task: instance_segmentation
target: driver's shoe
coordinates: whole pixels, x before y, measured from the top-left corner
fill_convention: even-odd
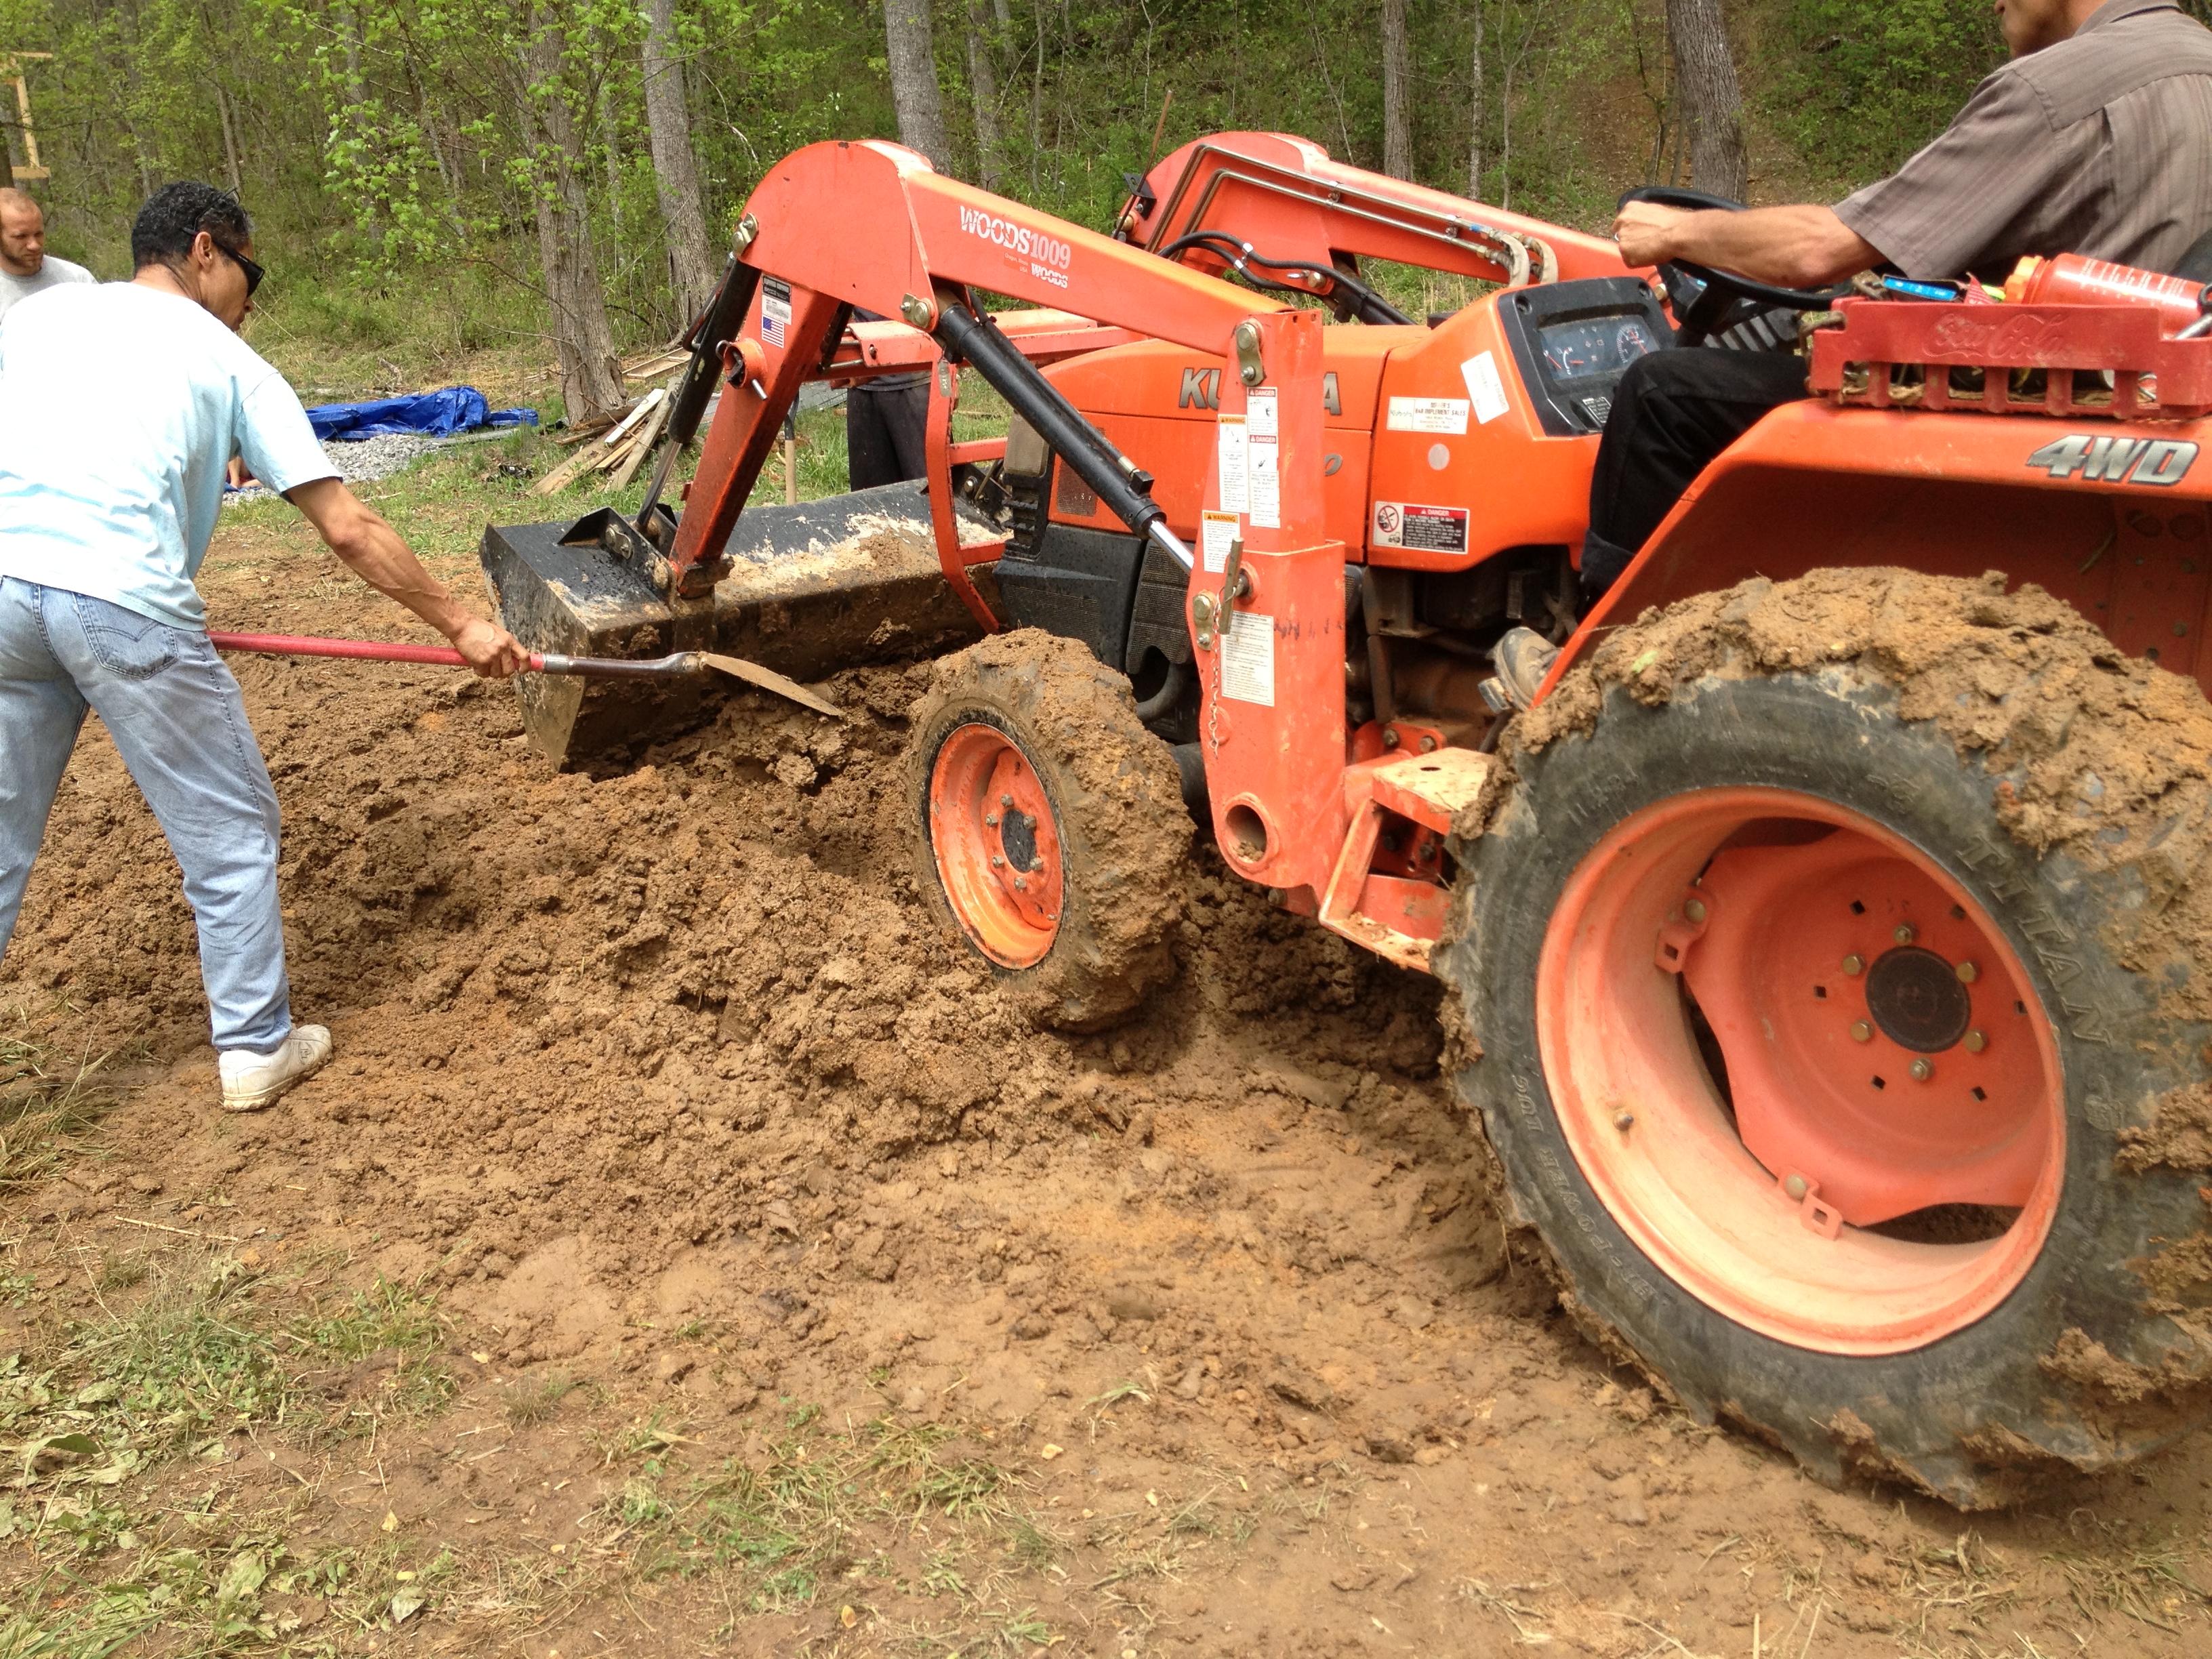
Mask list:
[[[1537,692],[1557,659],[1559,649],[1534,630],[1525,627],[1510,629],[1493,648],[1492,660],[1498,678],[1515,708],[1524,711],[1531,708]]]

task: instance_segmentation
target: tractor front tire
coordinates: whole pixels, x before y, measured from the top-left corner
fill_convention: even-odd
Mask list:
[[[1080,643],[1031,629],[994,636],[936,663],[931,688],[914,709],[903,795],[921,829],[916,882],[941,920],[957,928],[1036,1024],[1074,1031],[1099,1030],[1123,1018],[1176,969],[1169,935],[1179,916],[1193,832],[1172,752],[1139,720],[1127,678],[1104,666]]]
[[[1638,1365],[1698,1419],[1726,1419],[1791,1451],[1815,1474],[1899,1480],[1968,1509],[2011,1502],[2059,1473],[2099,1471],[2145,1455],[2212,1414],[2212,1251],[2207,992],[2193,955],[2212,916],[2201,860],[2212,816],[2212,710],[2194,683],[2123,656],[2078,613],[2039,591],[1886,570],[1824,571],[1687,600],[1620,631],[1524,722],[1506,785],[1481,830],[1460,839],[1462,893],[1439,967],[1480,1048],[1455,1081],[1488,1131],[1519,1224],[1539,1236],[1563,1301],[1592,1339]]]

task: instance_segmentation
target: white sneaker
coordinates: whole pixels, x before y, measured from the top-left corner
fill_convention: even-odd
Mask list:
[[[330,1030],[320,1025],[298,1025],[279,1048],[265,1054],[246,1049],[224,1050],[218,1058],[224,1109],[239,1112],[258,1110],[269,1106],[289,1089],[318,1072],[331,1059],[333,1048]]]

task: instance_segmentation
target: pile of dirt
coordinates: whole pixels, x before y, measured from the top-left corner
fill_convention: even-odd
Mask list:
[[[247,659],[236,664],[285,809],[283,886],[296,1017],[333,1027],[338,1057],[281,1113],[234,1126],[244,1146],[270,1137],[317,1173],[318,1200],[289,1227],[374,1215],[387,1272],[480,1284],[503,1279],[552,1239],[584,1240],[562,1259],[619,1295],[663,1272],[677,1252],[744,1238],[816,1243],[854,1190],[880,1188],[913,1153],[943,1144],[987,1166],[1024,1158],[1041,1175],[1071,1139],[1103,1133],[1142,1145],[1168,1108],[1258,1091],[1297,1106],[1394,1111],[1400,1090],[1435,1074],[1434,988],[1270,906],[1206,854],[1182,874],[1182,994],[1158,997],[1149,1019],[1093,1038],[1041,1032],[1013,1006],[992,969],[935,919],[914,885],[914,809],[899,785],[908,710],[930,683],[929,664],[850,672],[824,688],[854,718],[840,724],[757,691],[732,696],[709,726],[654,750],[636,770],[603,780],[553,773],[526,748],[512,690],[436,672]],[[160,834],[95,726],[69,775],[0,984],[0,998],[51,989],[82,1006],[95,1047],[144,1039],[166,1075],[212,1085],[191,921]],[[864,1275],[889,1281],[910,1241],[892,1213],[836,1241]],[[1437,1090],[1421,1088],[1425,1149],[1451,1168],[1457,1128]],[[581,1340],[524,1336],[516,1348],[556,1354]]]

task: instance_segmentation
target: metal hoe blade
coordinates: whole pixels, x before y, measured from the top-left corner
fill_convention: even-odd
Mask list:
[[[827,716],[841,720],[848,719],[844,710],[792,679],[772,670],[742,659],[710,653],[699,653],[705,664],[752,684],[777,694]]]

